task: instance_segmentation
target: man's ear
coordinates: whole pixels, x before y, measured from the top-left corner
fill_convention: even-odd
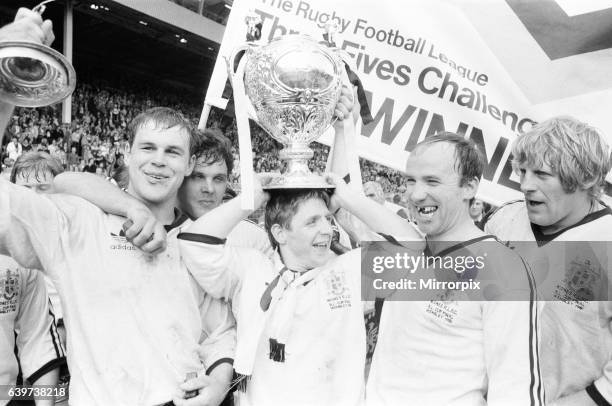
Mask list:
[[[480,180],[476,177],[475,177],[464,183],[462,187],[463,200],[468,200],[468,201],[474,198],[475,198],[479,185]]]
[[[270,229],[270,231],[275,240],[279,246],[286,244],[287,239],[286,232],[285,228],[281,226],[278,224],[273,224]]]
[[[195,155],[191,155],[186,173],[185,174],[186,177],[191,175],[194,169],[195,165],[196,159]]]
[[[127,166],[129,166],[130,158],[131,158],[131,154],[130,152],[126,152],[124,155],[124,164]]]

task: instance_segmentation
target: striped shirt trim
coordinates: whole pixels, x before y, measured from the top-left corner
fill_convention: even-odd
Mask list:
[[[601,394],[597,388],[594,382],[593,382],[585,389],[588,396],[595,402],[597,406],[612,406]]]
[[[62,358],[57,358],[50,361],[45,364],[35,372],[27,378],[27,382],[33,384],[40,378],[49,372],[62,367],[67,364],[66,357],[60,357]]]
[[[519,256],[524,266],[529,283],[530,290],[529,329],[529,340],[528,344],[529,348],[530,368],[531,383],[530,386],[530,397],[531,405],[544,405],[545,396],[542,384],[542,379],[539,360],[539,338],[537,302],[537,292],[535,289],[535,280],[528,264]]]
[[[224,239],[213,236],[203,234],[187,233],[181,233],[177,235],[177,239],[208,244],[213,245],[222,245],[226,243],[226,239]]]
[[[217,367],[222,364],[226,363],[230,365],[233,365],[234,361],[234,359],[225,357],[227,358],[223,358],[219,359],[212,364],[211,365],[206,371],[207,376],[208,375]]]
[[[52,318],[52,322],[49,329],[49,333],[52,339],[52,340],[56,354],[56,357],[65,357],[65,353],[63,345],[57,329],[56,320],[55,316],[52,309],[52,304],[49,299],[49,314]]]

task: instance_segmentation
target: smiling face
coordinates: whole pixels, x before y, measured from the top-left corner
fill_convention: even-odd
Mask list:
[[[516,171],[520,178],[521,190],[524,194],[529,218],[531,222],[540,226],[544,234],[552,234],[578,222],[589,212],[591,205],[590,199],[587,191],[579,189],[572,193],[567,193],[563,187],[559,176],[554,173],[548,165],[544,164],[539,168],[531,167],[526,163],[516,165]]]
[[[178,189],[185,177],[189,175],[193,168],[194,159],[190,156],[189,149],[190,135],[187,129],[177,126],[165,129],[157,127],[153,121],[147,121],[136,130],[129,158],[129,185],[128,189],[130,193],[148,203],[156,205],[167,203],[176,199]]]
[[[468,208],[470,199],[474,196],[478,183],[477,179],[460,186],[460,177],[455,168],[455,146],[444,141],[418,147],[411,153],[407,162],[406,173],[407,178],[406,193],[410,207],[420,230],[430,237],[440,238],[464,222],[469,216]]]
[[[221,204],[227,186],[228,178],[228,170],[225,161],[219,161],[211,163],[207,163],[205,158],[198,158],[193,171],[191,175],[186,178],[179,192],[179,199],[182,205],[182,209],[194,218],[198,218]]]
[[[322,199],[310,198],[299,203],[297,210],[287,228],[275,223],[270,229],[280,248],[280,252],[286,266],[293,270],[303,271],[324,265],[329,259],[331,254],[330,245],[333,231],[331,225],[331,215],[326,204]]]

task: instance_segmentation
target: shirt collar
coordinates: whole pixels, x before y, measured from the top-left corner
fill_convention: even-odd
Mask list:
[[[165,230],[168,232],[175,228],[179,227],[181,225],[186,221],[188,220],[188,216],[184,213],[178,208],[174,208],[174,214],[175,218],[173,222],[169,225],[164,225]]]

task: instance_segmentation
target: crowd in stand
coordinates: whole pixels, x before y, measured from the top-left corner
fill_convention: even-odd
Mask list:
[[[105,84],[84,83],[78,86],[72,97],[72,124],[66,125],[61,124],[61,105],[35,109],[21,108],[16,109],[5,138],[9,144],[3,145],[0,154],[3,170],[8,169],[19,155],[28,151],[44,151],[56,158],[70,171],[86,171],[106,177],[117,177],[124,163],[123,158],[129,150],[127,138],[127,125],[137,114],[152,106],[169,106],[182,112],[196,125],[199,117],[199,106],[183,102],[180,97],[169,92],[118,88]],[[256,124],[252,124],[254,154],[254,168],[256,172],[272,172],[282,170],[284,163],[277,157],[282,145],[268,136]],[[387,199],[391,201],[397,194],[403,201],[404,181],[401,173],[370,161],[360,160],[363,181],[376,181],[381,183]],[[239,161],[237,143],[237,131],[235,121],[226,119],[222,110],[212,112],[208,127],[219,128],[232,141],[235,166],[230,180],[233,188],[239,191]],[[309,165],[313,172],[324,172],[329,151],[327,146],[315,142],[311,146],[315,154]]]

